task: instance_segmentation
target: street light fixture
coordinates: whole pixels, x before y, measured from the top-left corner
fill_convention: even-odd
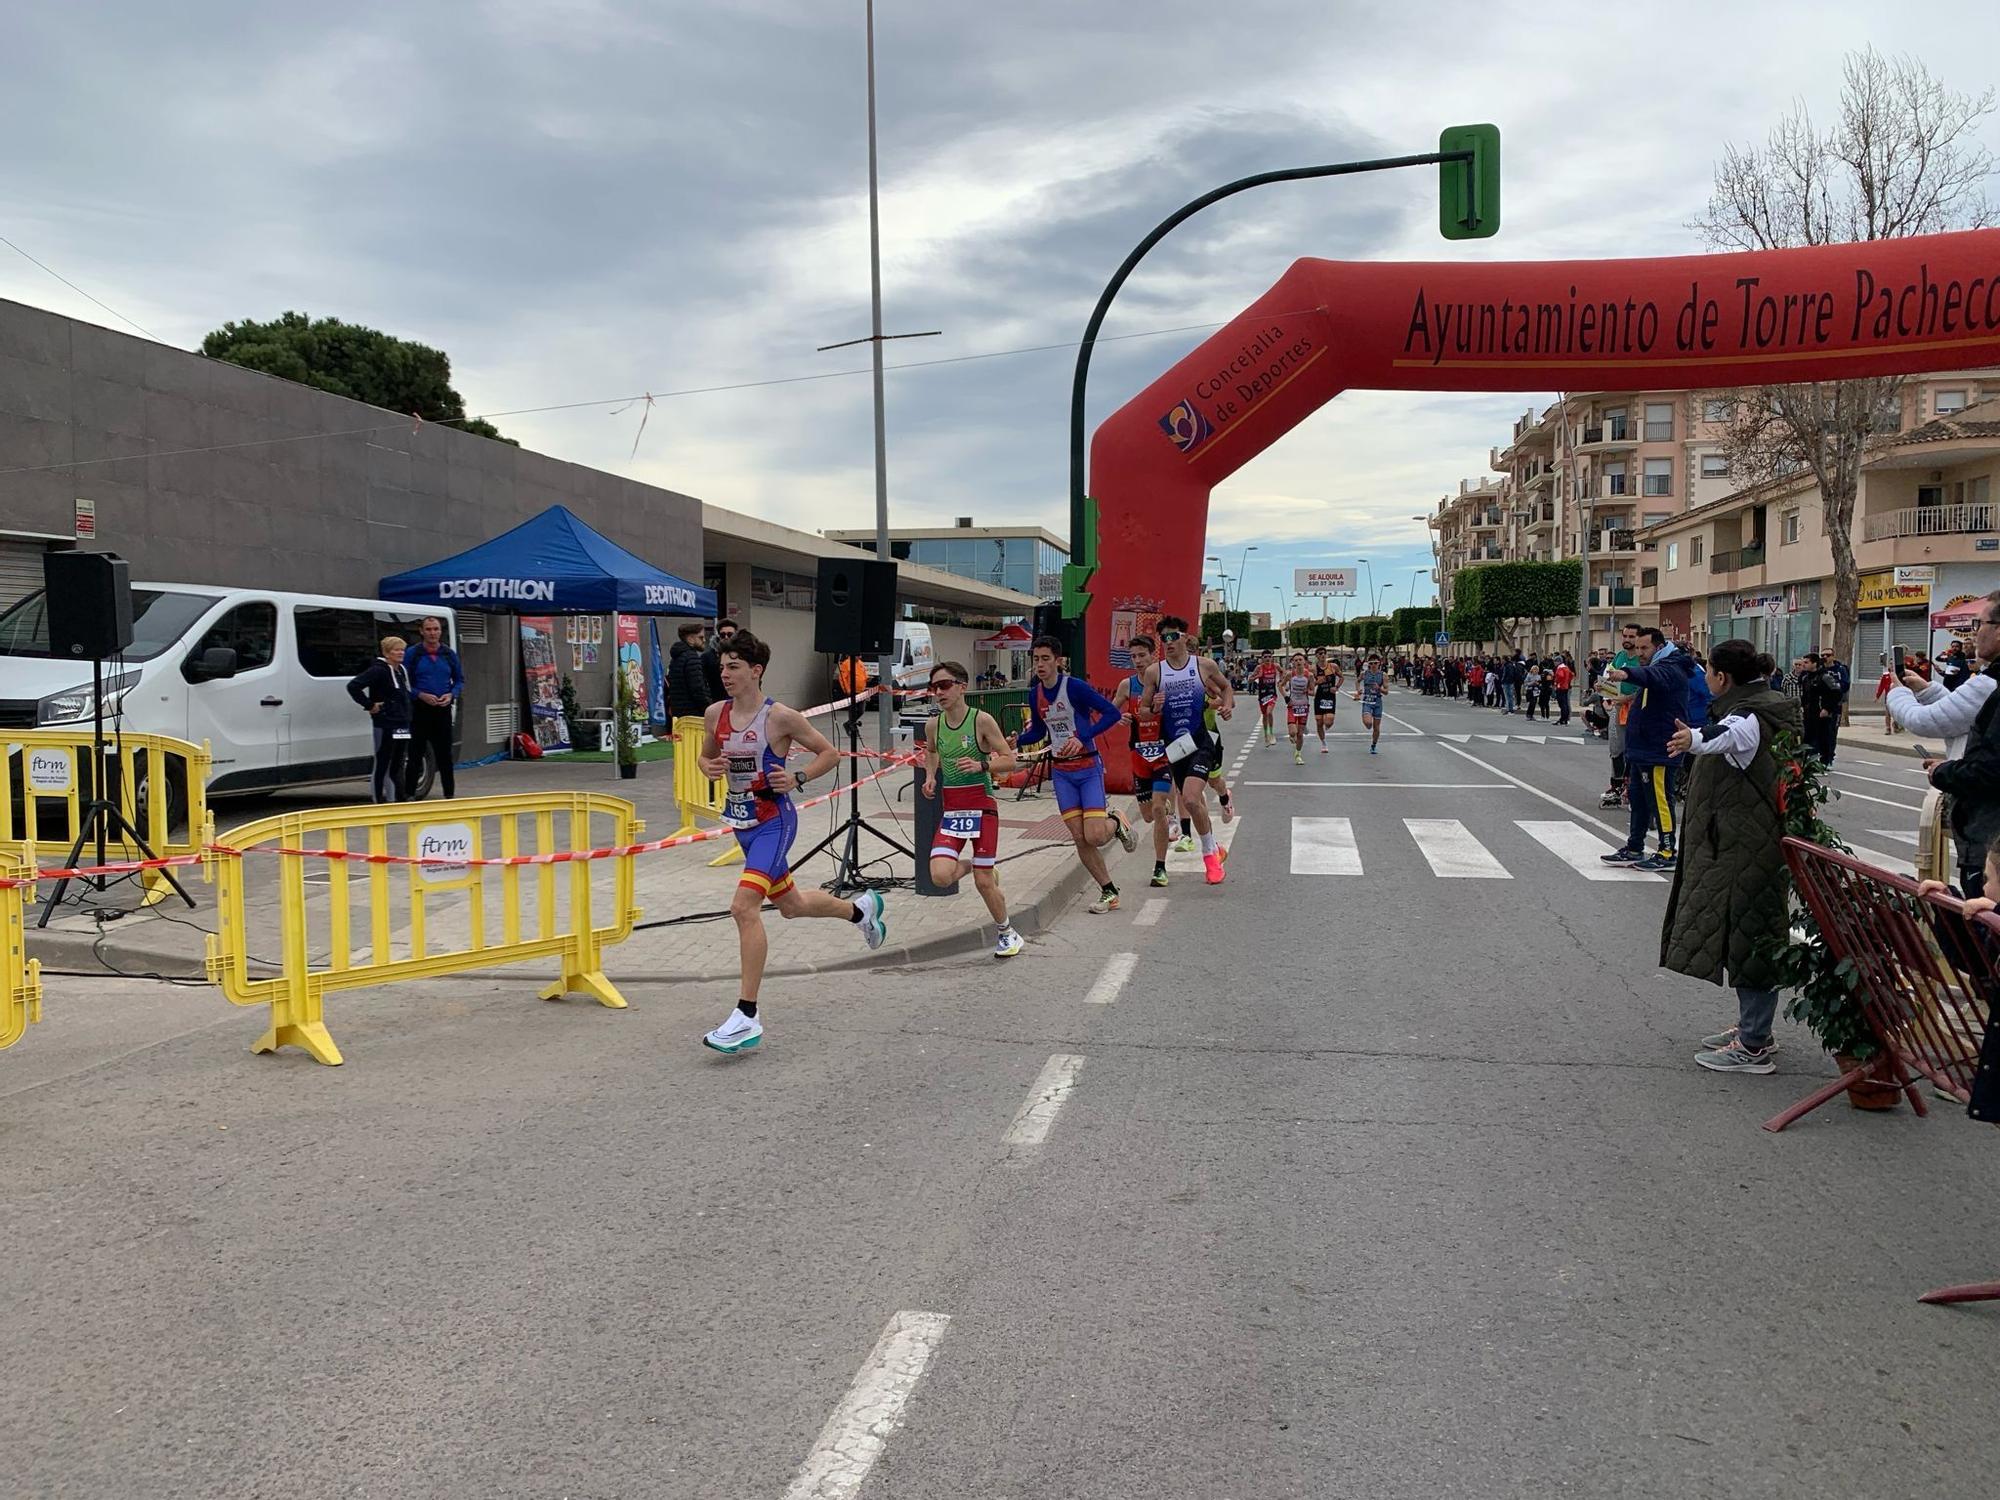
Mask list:
[[[1244,580],[1247,575],[1247,558],[1249,552],[1259,550],[1255,544],[1245,546],[1242,558],[1239,563],[1239,571],[1237,575],[1237,599],[1231,607],[1236,608],[1240,607],[1240,593]]]
[[[1279,608],[1276,621],[1280,634],[1280,644],[1281,648],[1288,646],[1285,615],[1288,613],[1285,602],[1285,594],[1282,586],[1273,584],[1274,590],[1279,600]]]
[[[1371,598],[1371,615],[1377,612],[1374,606],[1374,601],[1376,597],[1376,593],[1372,575],[1372,565],[1368,558],[1358,558],[1357,562],[1367,570],[1368,585]]]

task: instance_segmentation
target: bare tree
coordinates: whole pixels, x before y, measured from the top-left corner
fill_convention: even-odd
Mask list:
[[[1992,216],[1983,189],[1995,166],[1993,154],[1972,138],[1976,126],[1995,109],[1993,88],[1975,96],[1950,90],[1919,61],[1905,56],[1886,58],[1871,47],[1845,60],[1837,123],[1822,131],[1799,100],[1760,147],[1726,146],[1705,213],[1691,224],[1713,248],[1766,249],[1906,237],[1988,225]],[[1852,537],[1863,452],[1876,435],[1895,431],[1900,415],[1902,376],[1762,387],[1744,392],[1725,444],[1731,469],[1746,487],[1808,468],[1818,484],[1834,567],[1834,651],[1841,661],[1851,659],[1860,585]]]

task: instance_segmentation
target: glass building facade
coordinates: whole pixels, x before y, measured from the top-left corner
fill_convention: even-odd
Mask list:
[[[1046,597],[1045,584],[1053,577],[1057,591],[1061,569],[1067,559],[1062,551],[1035,535],[1014,536],[975,536],[943,538],[890,539],[892,557],[1037,597]],[[852,544],[873,552],[873,540],[856,540]]]

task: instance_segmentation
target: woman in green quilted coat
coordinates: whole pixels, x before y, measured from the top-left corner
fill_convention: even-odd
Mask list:
[[[1782,850],[1783,818],[1778,799],[1779,766],[1771,748],[1781,733],[1800,733],[1800,706],[1769,688],[1773,663],[1746,640],[1732,639],[1715,646],[1705,672],[1714,697],[1706,725],[1677,724],[1667,748],[1683,765],[1687,788],[1680,856],[1663,924],[1661,965],[1670,970],[1737,989],[1738,1024],[1705,1039],[1695,1061],[1707,1070],[1767,1074],[1775,1071],[1773,1027],[1778,1000],[1777,977],[1756,954],[1762,943],[1783,938],[1790,928]]]

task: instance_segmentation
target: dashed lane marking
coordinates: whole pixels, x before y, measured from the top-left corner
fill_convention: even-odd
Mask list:
[[[1111,955],[1098,978],[1083,998],[1085,1003],[1107,1005],[1115,1002],[1135,970],[1139,955],[1135,952],[1123,952]]]
[[[1056,1054],[1049,1058],[1031,1088],[1026,1099],[1003,1138],[1003,1144],[1013,1147],[1037,1147],[1045,1141],[1063,1105],[1075,1087],[1077,1078],[1086,1060],[1082,1055]]]
[[[858,1493],[894,1431],[900,1426],[902,1413],[951,1322],[948,1314],[922,1311],[901,1311],[893,1315],[784,1494],[783,1500],[849,1500]]]

